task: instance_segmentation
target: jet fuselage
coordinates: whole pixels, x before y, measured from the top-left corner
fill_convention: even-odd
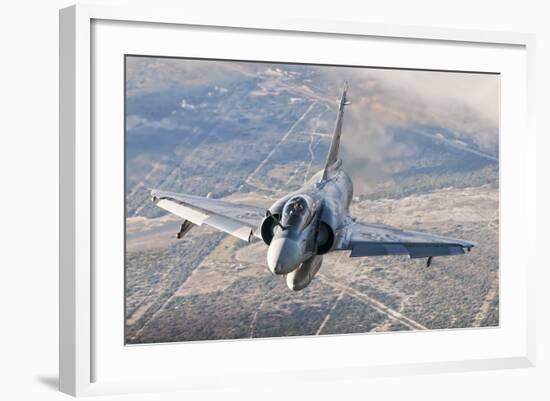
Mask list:
[[[353,193],[353,184],[348,174],[338,165],[323,177],[323,171],[318,172],[300,189],[278,200],[270,209],[270,215],[276,216],[281,224],[272,224],[272,237],[269,242],[267,257],[268,267],[274,274],[291,275],[287,279],[287,284],[293,289],[301,289],[299,284],[307,285],[320,266],[322,261],[321,255],[330,251],[334,246],[339,227],[349,218],[349,207]],[[294,272],[302,266],[303,271]]]

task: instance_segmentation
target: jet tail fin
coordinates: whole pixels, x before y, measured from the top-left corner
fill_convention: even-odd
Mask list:
[[[349,88],[348,82],[346,82],[344,88],[339,104],[338,113],[334,130],[331,143],[323,173],[322,179],[325,179],[329,170],[335,165],[336,165],[339,160],[338,158],[342,126],[344,111],[344,107],[352,103],[347,100],[347,92]]]

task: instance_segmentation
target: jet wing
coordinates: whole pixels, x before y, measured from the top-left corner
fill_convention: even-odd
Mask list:
[[[340,250],[351,250],[350,257],[394,255],[407,255],[411,258],[418,258],[438,256],[446,256],[463,254],[465,249],[469,250],[477,245],[475,243],[454,238],[413,231],[409,231],[383,225],[355,222],[351,222],[342,231],[336,248]]]
[[[151,193],[153,201],[156,205],[174,214],[199,226],[205,224],[246,241],[250,241],[252,236],[256,234],[259,227],[265,214],[265,209],[254,206],[235,204],[217,199],[213,199],[179,193],[166,192],[158,190],[152,190]]]

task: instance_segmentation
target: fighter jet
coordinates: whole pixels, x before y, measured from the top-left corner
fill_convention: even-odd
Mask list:
[[[348,87],[347,82],[339,101],[335,126],[325,166],[298,190],[280,198],[268,208],[231,203],[223,200],[157,190],[151,192],[153,202],[158,206],[184,219],[177,237],[182,238],[192,227],[206,225],[249,242],[258,237],[267,245],[267,266],[273,274],[286,276],[286,283],[291,290],[298,291],[308,286],[322,265],[323,255],[338,251],[350,251],[350,257],[369,257],[387,255],[407,255],[411,258],[426,258],[428,268],[433,257],[459,255],[477,245],[469,241],[420,232],[404,230],[384,225],[356,221],[349,212],[353,189],[351,177],[343,170],[339,150],[345,107],[351,104],[347,97]]]

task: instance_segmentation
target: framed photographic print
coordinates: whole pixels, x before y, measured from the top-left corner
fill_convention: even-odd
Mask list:
[[[532,366],[534,359],[533,252],[524,233],[534,230],[534,135],[529,127],[532,107],[534,39],[531,35],[312,21],[265,19],[222,20],[148,10],[74,6],[60,12],[60,202],[60,390],[75,395],[243,385],[248,381],[267,384],[274,374],[285,380],[313,381],[321,379]]]

